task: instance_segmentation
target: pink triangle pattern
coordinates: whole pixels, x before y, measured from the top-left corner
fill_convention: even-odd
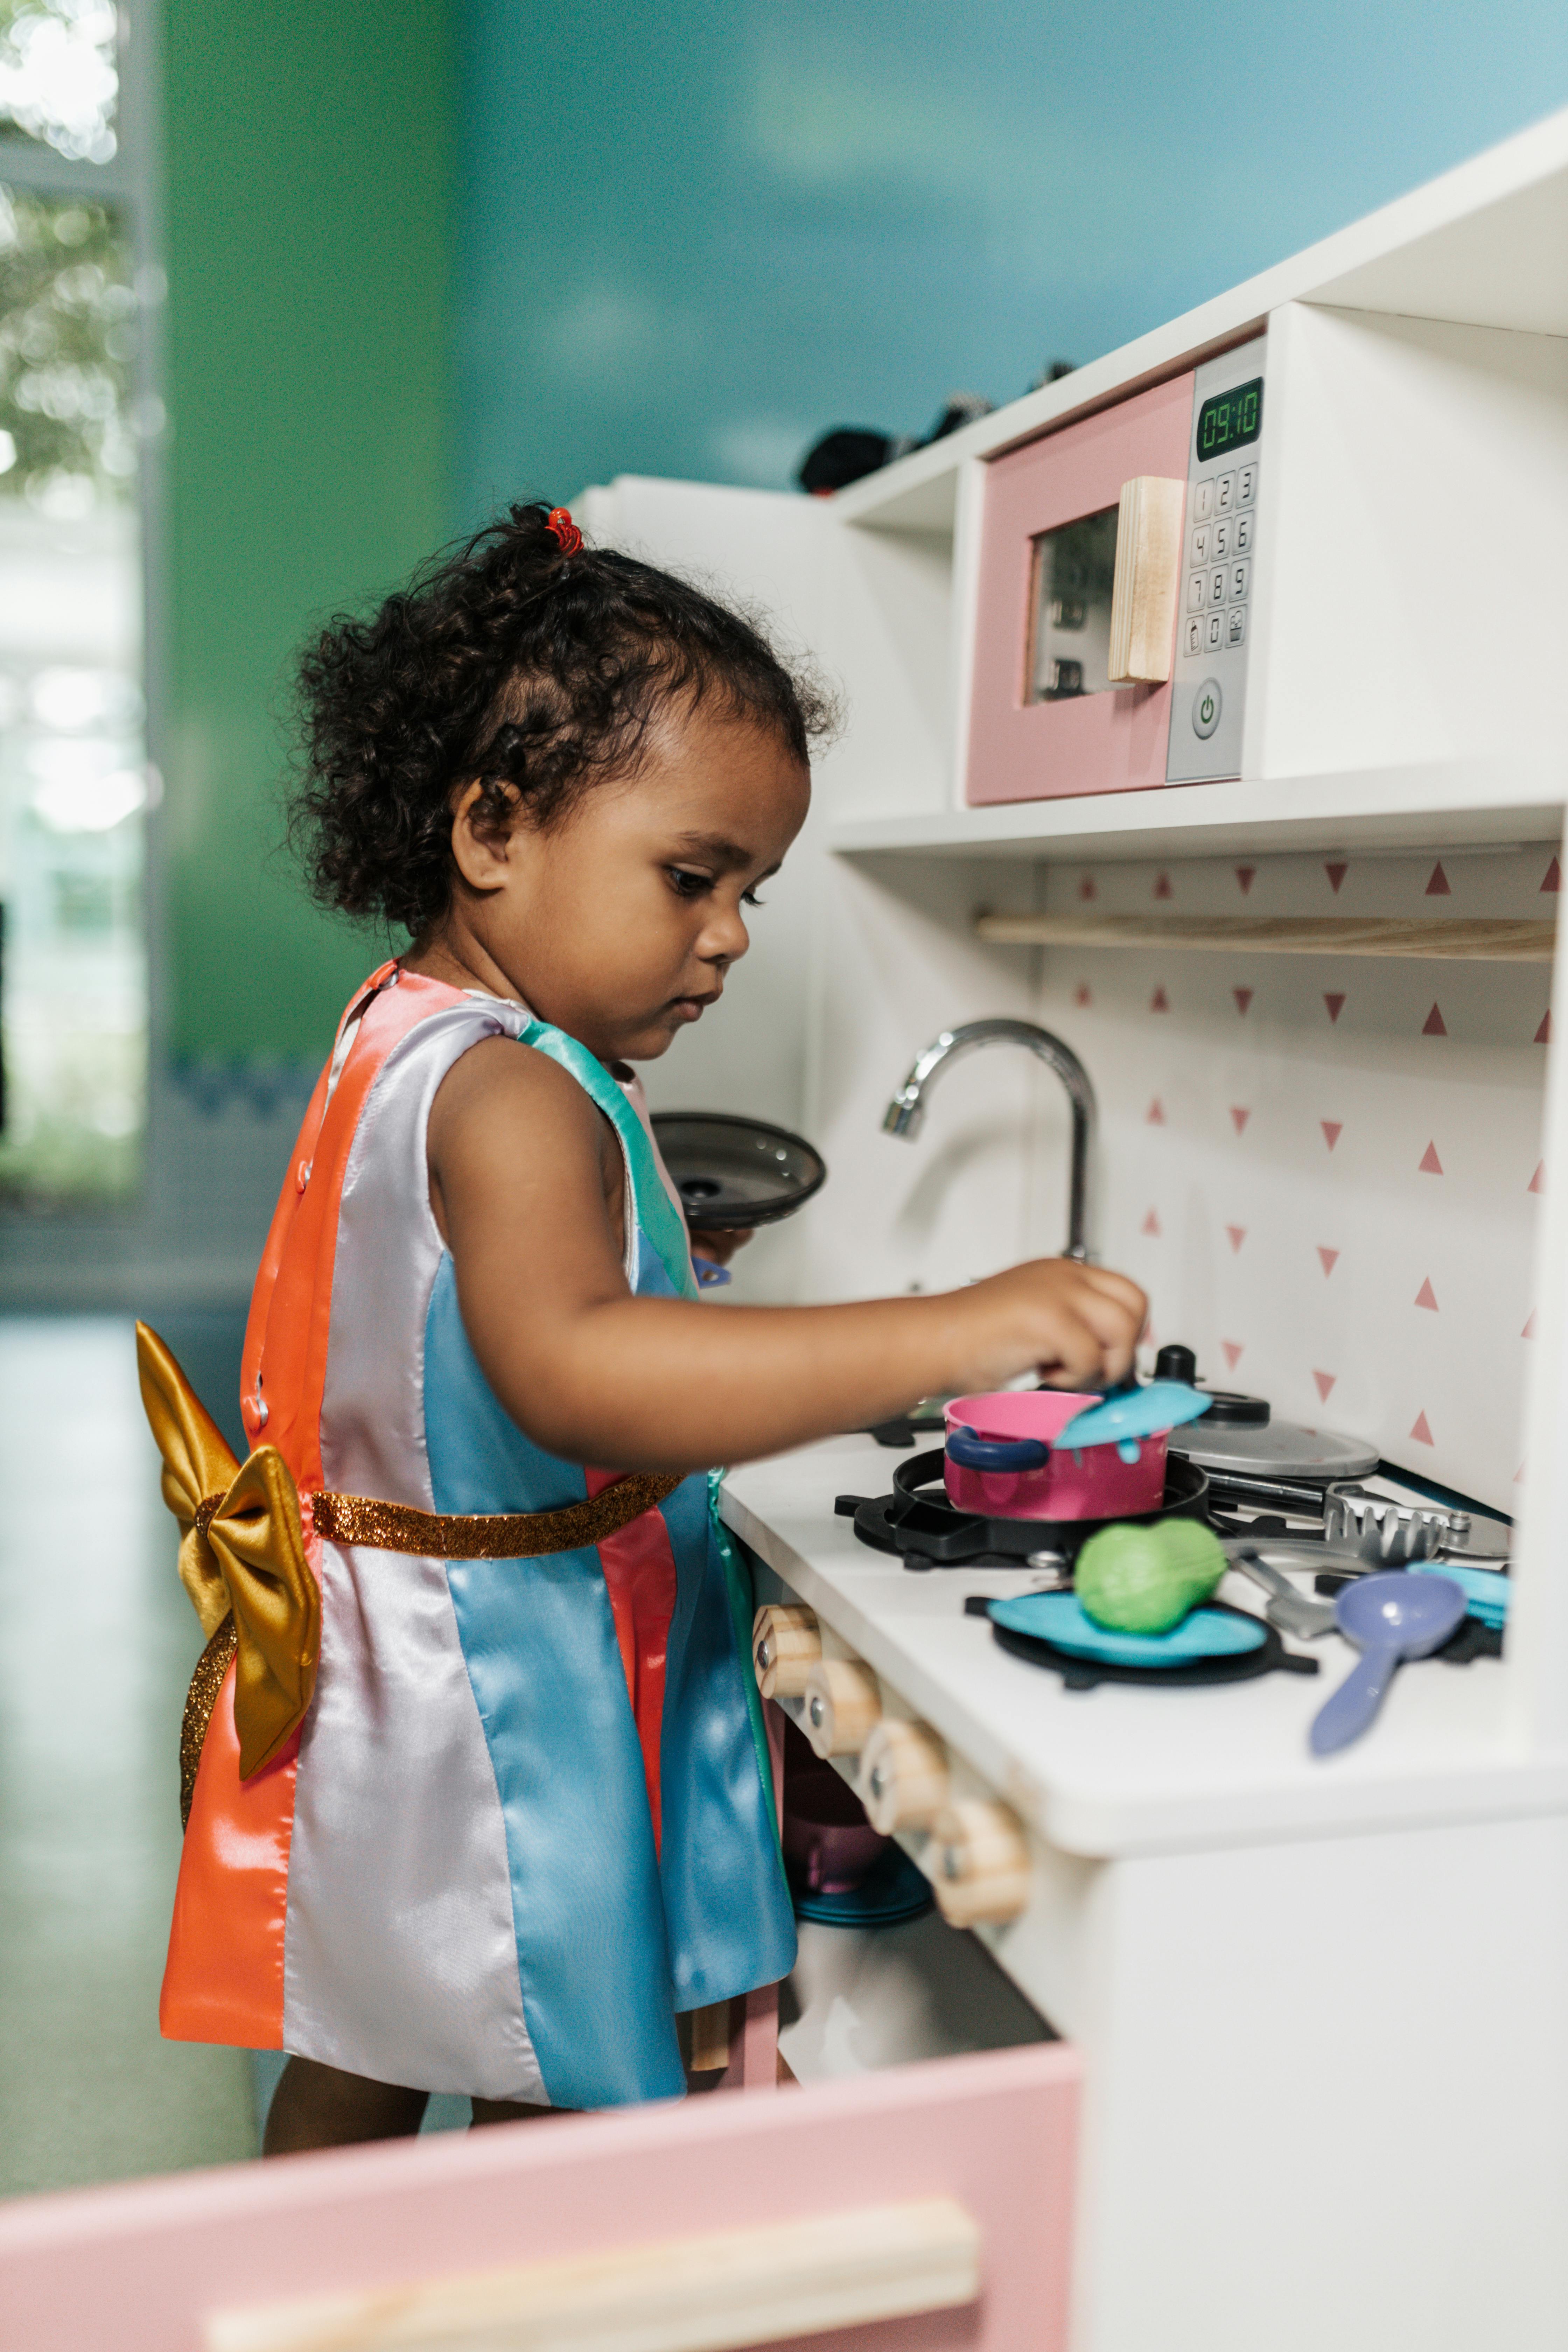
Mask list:
[[[1338,896],[1348,871],[1348,862],[1330,862],[1325,864],[1324,870],[1334,894]]]
[[[1417,1307],[1435,1311],[1439,1311],[1438,1304],[1429,1277],[1425,1278],[1414,1302]]]
[[[1426,1035],[1447,1036],[1448,1032],[1438,1004],[1435,1002],[1423,1025],[1422,1034]]]
[[[1161,1100],[1157,1097],[1152,1100],[1146,1117],[1145,1123],[1152,1125],[1165,1125],[1166,1118]]]
[[[1227,1369],[1234,1371],[1245,1349],[1245,1343],[1238,1343],[1223,1339],[1220,1344],[1226,1359]]]
[[[1312,1376],[1318,1390],[1321,1402],[1327,1403],[1333,1389],[1337,1382],[1337,1376],[1314,1370]]]
[[[1239,1136],[1244,1132],[1251,1114],[1248,1108],[1230,1106],[1230,1116],[1234,1123],[1236,1133]]]
[[[1549,1009],[1542,1018],[1531,1042],[1540,1045],[1549,1045],[1551,1041],[1551,1013]]]
[[[1528,1339],[1534,1338],[1536,1328],[1536,1311],[1532,1309],[1521,1333],[1521,1338]]]
[[[1325,1120],[1319,1121],[1328,1150],[1332,1153],[1343,1130],[1343,1122]]]
[[[1539,1163],[1527,1188],[1528,1192],[1540,1194],[1544,1192],[1544,1161]]]
[[[1088,1009],[1092,1003],[1092,993],[1089,984],[1080,982],[1074,991],[1074,1003],[1079,1009]]]
[[[1246,1239],[1247,1229],[1234,1224],[1227,1224],[1226,1228],[1234,1252],[1238,1254]]]
[[[1331,1276],[1341,1252],[1320,1244],[1317,1248],[1325,1278]]]
[[[1521,1463],[1514,1476],[1512,1484],[1522,1486],[1525,1482],[1526,1477],[1527,1459]]]
[[[1097,897],[1097,887],[1093,876],[1086,874],[1080,877],[1078,889],[1078,896],[1082,902],[1093,901]]]
[[[1255,994],[1255,991],[1251,988],[1236,987],[1232,991],[1239,1016],[1245,1017]]]
[[[1540,887],[1540,892],[1546,894],[1555,894],[1561,892],[1562,883],[1559,859],[1554,855]]]
[[[1419,1163],[1418,1171],[1441,1176],[1444,1171],[1434,1141],[1430,1141]]]
[[[1141,1231],[1143,1235],[1154,1238],[1162,1237],[1162,1229],[1156,1209],[1152,1206],[1142,1223]]]
[[[1409,1434],[1412,1439],[1430,1446],[1436,1445],[1426,1412],[1422,1411],[1418,1414]]]
[[[1153,992],[1150,1008],[1152,1013],[1168,1013],[1170,1009],[1169,1002],[1166,991],[1163,984],[1157,984]]]
[[[1256,876],[1256,866],[1244,865],[1235,867],[1236,877],[1243,896],[1247,896],[1249,892]]]
[[[1336,1024],[1346,1000],[1345,992],[1325,992],[1323,999],[1331,1024]]]
[[[1169,900],[1174,896],[1169,874],[1162,871],[1156,877],[1152,891],[1153,898],[1157,900]]]
[[[1451,895],[1451,887],[1447,877],[1440,860],[1435,866],[1426,888],[1426,895]]]

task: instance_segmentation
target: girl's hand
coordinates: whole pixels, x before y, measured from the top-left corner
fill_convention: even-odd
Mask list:
[[[724,1266],[728,1265],[736,1250],[749,1243],[753,1237],[754,1229],[726,1230],[692,1228],[689,1233],[689,1245],[693,1256],[705,1258]]]
[[[997,1388],[1025,1371],[1036,1371],[1052,1386],[1080,1391],[1116,1385],[1129,1374],[1146,1317],[1147,1300],[1139,1286],[1121,1274],[1065,1259],[1034,1261],[974,1285],[954,1297],[973,1316],[973,1339],[960,1336],[955,1364],[960,1390],[978,1391]]]

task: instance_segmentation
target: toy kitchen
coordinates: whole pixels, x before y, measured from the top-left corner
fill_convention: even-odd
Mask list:
[[[805,2090],[1023,2056],[1017,1997],[1081,2068],[1068,2214],[1036,2170],[1030,2230],[1071,2249],[1016,2343],[1110,2352],[1558,2344],[1568,2323],[1568,2266],[1554,2218],[1568,2189],[1568,1493],[1563,1490],[1565,1234],[1552,1188],[1567,1110],[1550,1005],[1567,765],[1557,717],[1565,607],[1554,531],[1568,509],[1568,122],[1561,116],[1229,296],[819,502],[627,481],[601,492],[595,527],[740,581],[844,687],[848,713],[795,877],[799,933],[756,949],[810,1011],[805,1040],[748,1039],[779,1077],[737,1103],[809,1134],[832,1172],[808,1210],[755,1243],[734,1295],[805,1299],[951,1287],[1026,1255],[1079,1249],[1135,1276],[1152,1301],[1139,1375],[1212,1400],[1171,1433],[1156,1511],[1205,1520],[1225,1554],[1210,1633],[1248,1646],[1152,1664],[1088,1619],[1070,1586],[1085,1529],[1027,1491],[1068,1458],[1029,1398],[925,1402],[907,1423],[731,1471],[721,1508],[759,1564],[755,1662],[765,1690],[896,1847],[861,1890],[866,1911],[921,1873],[937,1906],[925,1926],[847,1931],[809,1924],[781,2046]],[[1414,1592],[1447,1566],[1458,1616],[1391,1680],[1371,1727],[1331,1748],[1313,1727],[1366,1656],[1348,1622],[1381,1574]],[[655,1102],[704,1097],[676,1056],[650,1076]],[[932,1951],[923,2000],[877,1936]],[[715,1024],[708,1100],[738,1078]]]
[[[776,2095],[565,2123],[421,2152],[426,2193],[398,2209],[419,2265],[499,2260],[479,2221],[505,2218],[511,2260],[568,2251],[635,2204],[637,2233],[706,2244],[773,2282],[767,2324],[709,2317],[634,2340],[697,2346],[806,2338],[972,2352],[1557,2352],[1568,2331],[1568,1092],[1551,1003],[1567,781],[1560,705],[1568,610],[1568,114],[1556,117],[1142,339],[821,500],[632,478],[574,501],[587,528],[766,609],[844,694],[847,719],[721,1021],[647,1074],[655,1110],[689,1107],[769,1118],[818,1146],[829,1178],[798,1215],[763,1228],[723,1297],[810,1301],[949,1287],[1063,1248],[1133,1276],[1151,1301],[1138,1389],[1121,1398],[912,1399],[905,1420],[733,1469],[721,1510],[755,1567],[753,1655],[802,1912],[802,1963],[781,2001],[752,1995],[719,2057],[724,2084],[773,2093],[776,2052],[797,2086]],[[370,2152],[327,2202],[288,2166],[268,2195],[304,2228],[362,2228],[354,2199],[408,2152]],[[219,2256],[229,2221],[171,2209],[146,2289]],[[1178,1601],[1142,1617],[1120,1604],[1163,1581]]]

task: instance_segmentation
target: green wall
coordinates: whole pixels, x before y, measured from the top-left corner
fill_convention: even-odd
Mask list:
[[[379,595],[448,534],[454,34],[447,0],[166,0],[163,65],[168,275],[168,656],[163,836],[172,1048],[176,1056],[320,1057],[348,992],[382,951],[381,943],[313,910],[280,846],[279,792],[290,656],[314,617]]]

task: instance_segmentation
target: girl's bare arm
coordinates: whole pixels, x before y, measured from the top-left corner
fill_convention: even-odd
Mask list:
[[[1129,1370],[1145,1312],[1144,1295],[1125,1276],[1058,1260],[1037,1261],[948,1295],[801,1308],[721,1308],[629,1295],[605,1199],[605,1151],[619,1149],[578,1084],[546,1057],[497,1038],[465,1054],[438,1089],[428,1129],[433,1206],[454,1256],[463,1322],[480,1365],[505,1410],[539,1445],[569,1460],[633,1469],[686,1469],[754,1457],[887,1418],[925,1394],[991,1389],[1030,1369],[1063,1387],[1079,1389],[1118,1380]]]

